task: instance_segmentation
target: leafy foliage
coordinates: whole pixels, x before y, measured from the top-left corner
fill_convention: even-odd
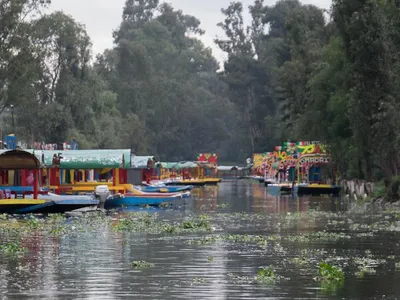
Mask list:
[[[223,19],[218,25],[225,33],[225,37],[216,39],[215,43],[228,57],[221,72],[210,49],[205,47],[199,39],[203,32],[198,19],[157,0],[126,0],[120,26],[113,32],[114,46],[96,57],[92,64],[91,41],[83,26],[61,12],[45,15],[42,10],[50,1],[28,0],[14,1],[0,0],[0,109],[5,134],[11,131],[10,104],[14,107],[15,127],[18,137],[26,142],[41,141],[60,143],[74,136],[83,148],[112,148],[129,147],[137,154],[151,154],[166,160],[194,159],[196,152],[220,152],[220,160],[241,161],[253,152],[263,152],[286,140],[320,140],[327,144],[342,178],[384,179],[389,193],[392,179],[400,174],[400,156],[397,150],[400,145],[400,121],[396,114],[399,110],[400,62],[398,49],[400,41],[400,19],[396,3],[388,1],[362,0],[333,0],[330,15],[313,5],[303,5],[297,0],[280,0],[270,7],[260,0],[248,7],[251,18],[250,26],[245,25],[243,3],[235,1],[222,10]]]
[[[27,36],[22,44],[2,43],[1,53],[2,65],[12,65],[0,70],[0,78],[5,88],[1,92],[0,111],[4,110],[3,127],[6,134],[11,131],[10,103],[14,108],[18,138],[26,142],[43,141],[50,143],[61,143],[73,137],[84,148],[131,148],[135,154],[152,154],[167,160],[193,159],[198,152],[214,152],[227,153],[226,160],[234,160],[238,154],[231,151],[232,145],[237,143],[233,134],[238,125],[236,108],[228,99],[226,85],[217,79],[218,64],[212,55],[211,50],[203,45],[198,38],[203,32],[197,19],[173,8],[168,4],[153,0],[129,0],[125,3],[121,25],[113,34],[115,46],[100,55],[91,64],[91,41],[83,26],[62,12],[43,14],[44,3],[37,1],[22,1],[16,12],[8,12],[10,1],[2,0],[1,20],[5,20],[2,39],[6,40],[10,34]],[[19,56],[12,57],[15,47],[20,47]],[[30,19],[25,19],[24,14],[35,10]],[[19,24],[21,32],[13,27],[15,23]]]

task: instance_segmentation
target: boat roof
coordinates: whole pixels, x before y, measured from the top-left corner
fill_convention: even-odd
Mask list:
[[[149,159],[153,159],[155,157],[153,156],[140,156],[132,155],[131,158],[131,167],[134,168],[140,169],[147,168],[147,164]]]
[[[80,150],[42,150],[27,149],[23,150],[11,150],[12,151],[23,151],[34,155],[39,161],[42,166],[53,166],[53,159],[54,155],[63,157],[60,161],[60,168],[65,169],[91,169],[114,168],[129,168],[131,163],[131,149],[102,149]],[[0,150],[0,155],[6,152],[11,151],[9,150]]]
[[[27,151],[21,150],[7,150],[0,153],[0,169],[36,169],[40,168],[40,162],[38,158],[33,154]]]
[[[238,170],[242,169],[237,166],[218,166],[218,170],[225,171]]]

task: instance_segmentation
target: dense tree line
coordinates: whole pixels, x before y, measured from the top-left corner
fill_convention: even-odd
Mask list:
[[[252,18],[251,26],[245,28],[243,24],[243,8],[241,2],[232,2],[228,8],[223,10],[226,19],[219,25],[225,30],[227,39],[215,41],[229,55],[222,77],[229,87],[229,99],[241,108],[243,121],[247,126],[249,143],[255,151],[271,148],[274,144],[289,140],[320,140],[327,144],[342,176],[349,178],[372,179],[383,178],[390,180],[400,172],[399,148],[400,126],[398,115],[400,100],[398,91],[400,86],[399,69],[400,17],[398,1],[352,0],[333,0],[331,12],[326,12],[312,5],[303,5],[297,0],[280,0],[273,6],[265,6],[262,1],[258,0],[249,8]]]
[[[151,154],[167,160],[194,159],[199,152],[214,152],[225,153],[225,159],[234,159],[244,153],[240,141],[235,138],[238,122],[236,107],[228,99],[227,85],[218,79],[218,64],[210,50],[203,45],[198,38],[203,32],[197,19],[156,0],[128,0],[124,6],[121,25],[113,33],[114,47],[93,58],[91,41],[84,28],[71,17],[61,12],[44,14],[46,6],[51,5],[50,1],[36,0],[0,0],[0,109],[3,121],[3,134],[15,130],[19,139],[29,144],[36,140],[48,143],[61,143],[73,138],[80,144],[80,148],[131,148],[135,154]],[[14,106],[15,128],[11,128],[10,107]]]
[[[329,13],[313,5],[302,5],[298,0],[282,0],[271,6],[264,5],[263,0],[256,0],[249,8],[252,23],[247,27],[242,19],[245,9],[241,2],[231,2],[230,6],[222,9],[220,26],[226,35],[214,41],[228,56],[221,72],[209,48],[205,47],[199,39],[203,32],[198,19],[157,0],[126,0],[120,26],[113,32],[114,46],[93,58],[90,38],[82,25],[63,13],[43,14],[43,9],[51,2],[40,0],[0,0],[0,110],[3,114],[3,129],[10,125],[9,107],[14,104],[16,133],[25,141],[63,142],[73,137],[85,148],[113,148],[128,147],[138,154],[153,154],[168,160],[191,159],[199,152],[218,152],[222,160],[242,161],[254,152],[265,152],[287,140],[319,140],[326,143],[343,177],[366,179],[385,178],[389,180],[400,172],[400,156],[397,150],[400,143],[398,111],[400,82],[399,71],[400,16],[397,1],[357,0],[334,0]]]

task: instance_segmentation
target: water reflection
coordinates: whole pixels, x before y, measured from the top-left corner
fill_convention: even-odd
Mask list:
[[[318,289],[320,285],[313,280],[315,270],[310,270],[287,263],[304,249],[327,251],[328,256],[345,258],[366,255],[364,250],[369,249],[376,255],[396,255],[400,239],[399,233],[376,235],[368,239],[352,239],[336,242],[283,243],[267,244],[264,248],[257,244],[229,243],[220,240],[202,245],[186,243],[189,239],[200,238],[205,234],[177,235],[157,235],[123,232],[115,232],[103,225],[92,231],[58,236],[46,236],[36,233],[24,238],[21,244],[29,250],[19,257],[9,256],[0,253],[0,295],[2,299],[108,299],[129,298],[152,299],[266,299],[318,299],[332,297]],[[325,230],[327,226],[318,224],[313,218],[274,220],[276,214],[308,212],[314,210],[332,212],[346,211],[349,206],[348,200],[323,197],[269,196],[265,187],[257,182],[231,181],[217,185],[193,189],[193,197],[182,204],[183,209],[166,210],[160,209],[130,209],[120,213],[120,217],[127,217],[128,212],[145,211],[151,213],[159,213],[169,218],[182,217],[193,212],[201,214],[206,213],[217,219],[225,218],[225,227],[216,233],[259,234],[267,236],[278,233],[283,236],[294,235],[315,230]],[[351,276],[333,298],[354,299],[381,299],[385,293],[387,300],[400,294],[400,288],[396,283],[400,275],[393,270],[388,272],[360,279]],[[291,279],[272,286],[267,286],[246,281],[233,283],[228,274],[252,278],[260,267],[270,265],[277,266],[277,272]],[[139,270],[132,269],[130,265],[133,260],[144,260],[154,264],[154,268]],[[250,213],[269,216],[272,218],[240,218],[240,213]],[[239,216],[229,225],[230,218],[237,212]],[[317,254],[313,266],[320,262]],[[285,226],[293,221],[296,226]]]

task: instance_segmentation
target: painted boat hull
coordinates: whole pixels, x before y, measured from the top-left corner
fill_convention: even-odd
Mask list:
[[[266,179],[268,180],[264,180],[264,185],[267,187],[272,184],[276,184],[276,181],[270,180]]]
[[[99,200],[93,199],[71,199],[49,200],[42,199],[38,200],[28,199],[11,199],[6,202],[5,200],[0,200],[0,213],[22,214],[35,213],[62,213],[86,207],[94,207],[99,205]]]
[[[294,187],[290,184],[269,184],[267,187],[268,191],[274,194],[277,193],[294,193],[300,196],[303,195],[316,195],[314,196],[323,195],[335,195],[335,196],[339,195],[341,188],[340,186],[311,184],[306,184],[294,185]]]
[[[222,179],[218,178],[205,178],[204,180],[206,185],[216,185],[222,181]]]
[[[166,183],[167,186],[176,185],[183,186],[181,185],[188,186],[186,185],[199,186],[203,186],[207,183],[205,181],[199,180],[187,180],[185,181],[178,181],[170,182]]]
[[[16,213],[17,210],[22,209],[23,209],[38,205],[42,205],[46,203],[46,201],[45,200],[41,200],[21,199],[0,199],[0,213],[10,213],[8,214]]]
[[[340,186],[322,185],[321,186],[315,185],[299,185],[298,188],[297,194],[300,195],[316,195],[314,196],[323,195],[334,195],[336,196],[340,194],[341,188]]]
[[[163,203],[170,202],[181,199],[183,195],[177,194],[174,196],[159,196],[157,197],[153,196],[131,195],[122,195],[118,194],[108,197],[105,203],[105,208],[119,207],[128,206],[142,206],[144,205],[157,206]]]
[[[291,184],[278,184],[272,183],[267,186],[267,188],[268,192],[274,195],[282,193],[284,194],[293,193]],[[294,193],[298,192],[297,191],[297,186],[295,186],[294,189]]]
[[[141,190],[146,193],[174,193],[188,191],[193,189],[193,186],[191,185],[187,185],[185,186],[148,186],[142,187],[142,189]]]

